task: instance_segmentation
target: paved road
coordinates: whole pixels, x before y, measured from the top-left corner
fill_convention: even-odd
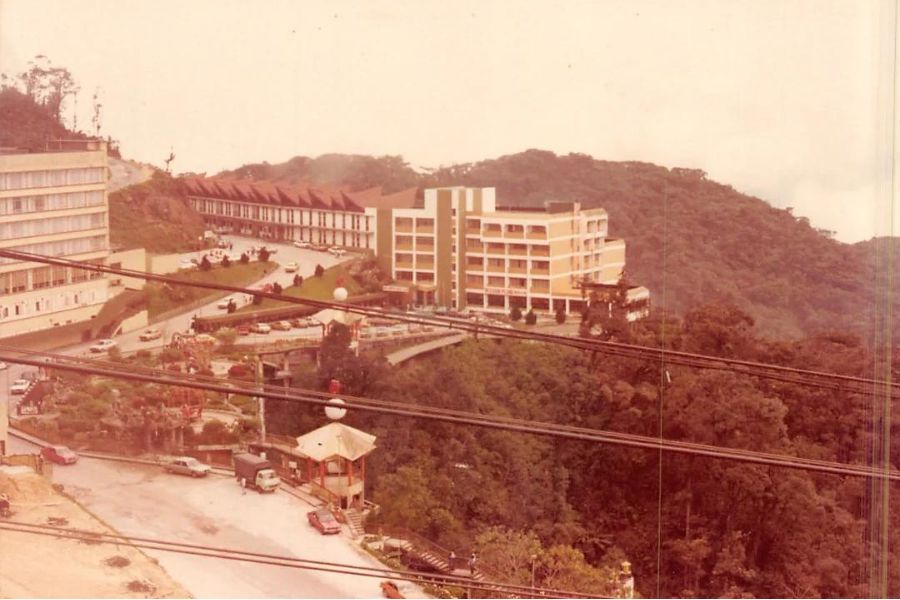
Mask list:
[[[167,474],[157,467],[113,462],[82,457],[76,465],[55,468],[53,479],[89,510],[122,534],[147,537],[370,567],[384,567],[355,547],[345,536],[323,536],[308,525],[305,514],[311,507],[284,492],[262,495],[249,490],[244,494],[232,478],[215,476],[199,479]],[[176,580],[198,598],[312,597],[327,598],[380,597],[379,579],[308,571],[146,550]],[[12,452],[35,452],[35,446],[18,438],[11,438]],[[420,590],[404,585],[415,592],[424,597]]]

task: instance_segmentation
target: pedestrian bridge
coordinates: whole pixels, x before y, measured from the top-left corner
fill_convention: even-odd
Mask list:
[[[386,355],[386,358],[389,364],[396,365],[407,361],[411,359],[440,349],[449,346],[461,343],[469,336],[465,333],[455,333],[455,334],[434,339],[417,345],[406,347]]]

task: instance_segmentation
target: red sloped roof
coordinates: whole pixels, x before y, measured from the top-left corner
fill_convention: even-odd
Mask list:
[[[313,208],[321,208],[328,209],[332,208],[332,202],[327,194],[319,190],[310,188],[308,191],[310,196],[311,202]]]
[[[354,197],[349,194],[345,192],[341,192],[343,203],[345,210],[355,212],[364,212],[364,208],[357,202],[355,201]]]

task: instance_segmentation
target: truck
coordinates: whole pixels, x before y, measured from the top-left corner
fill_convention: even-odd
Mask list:
[[[235,476],[242,485],[256,489],[261,493],[266,492],[274,492],[280,483],[280,479],[273,469],[271,463],[266,459],[250,453],[238,453],[233,456]]]

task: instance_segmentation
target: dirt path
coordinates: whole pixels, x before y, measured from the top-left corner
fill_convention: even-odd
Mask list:
[[[112,192],[125,187],[146,181],[152,176],[153,169],[147,165],[131,161],[122,160],[110,157],[109,160],[109,168],[111,173],[111,177],[108,183],[108,191]]]

